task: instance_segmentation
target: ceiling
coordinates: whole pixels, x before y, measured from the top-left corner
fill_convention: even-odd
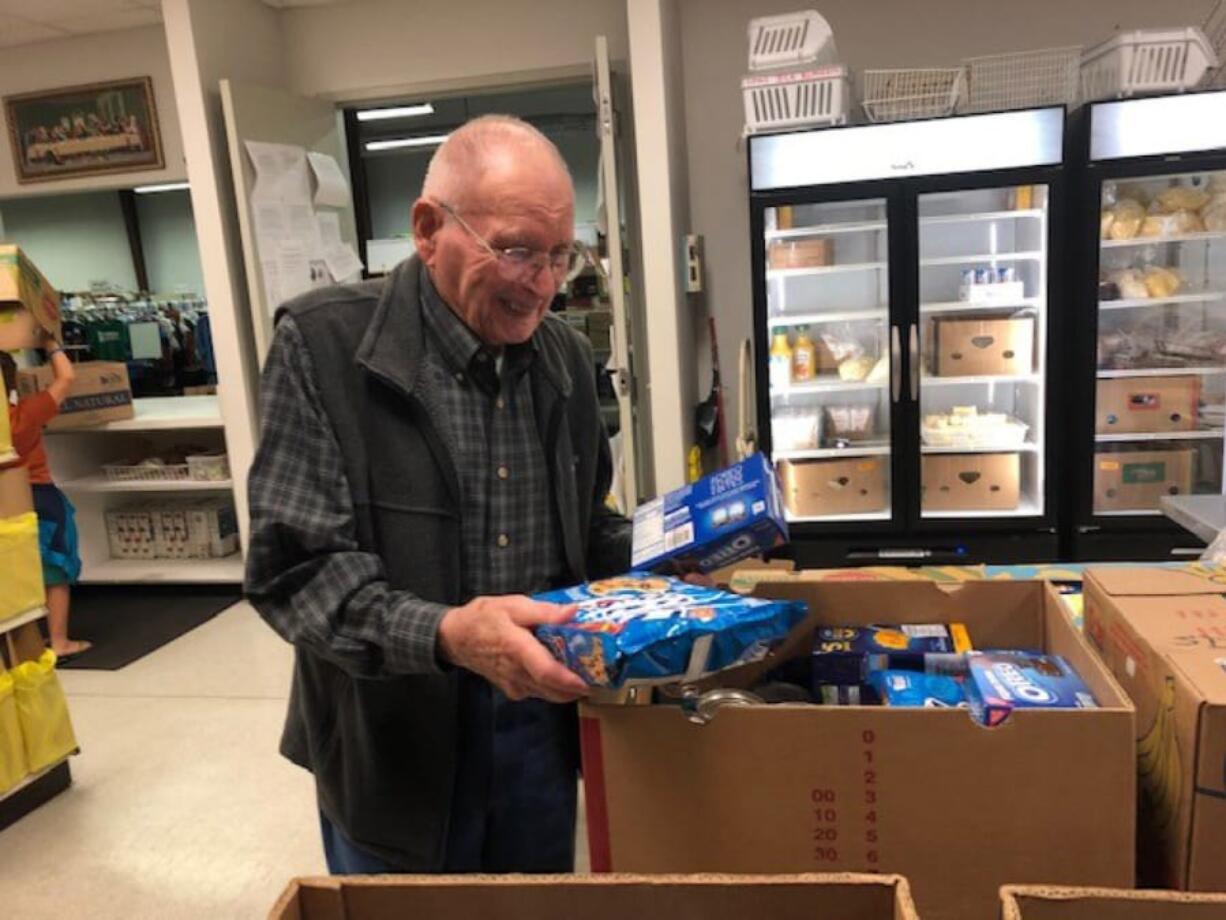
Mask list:
[[[0,48],[12,47],[65,38],[71,36],[129,29],[159,24],[161,20],[161,0],[0,0]],[[282,8],[323,5],[343,0],[261,0],[269,7]]]

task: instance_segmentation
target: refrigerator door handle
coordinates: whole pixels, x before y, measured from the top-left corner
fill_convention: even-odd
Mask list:
[[[911,324],[909,335],[909,358],[910,380],[910,399],[915,402],[919,396],[919,382],[920,374],[918,328],[916,324]]]
[[[902,356],[899,327],[892,324],[890,345],[891,353],[891,396],[894,403],[898,402],[901,394]]]

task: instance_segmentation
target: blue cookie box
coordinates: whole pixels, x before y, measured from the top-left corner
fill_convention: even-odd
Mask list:
[[[989,726],[999,725],[1016,708],[1097,708],[1098,704],[1091,693],[1071,666],[1060,656],[1018,651],[972,652],[968,657],[968,674],[964,687],[972,715],[976,721]]]
[[[669,561],[679,569],[708,572],[759,554],[788,542],[788,533],[781,496],[773,469],[763,454],[755,454],[749,458],[640,506],[634,514],[632,565],[635,570],[654,570]]]

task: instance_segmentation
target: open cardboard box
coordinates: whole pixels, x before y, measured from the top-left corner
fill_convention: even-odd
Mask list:
[[[635,920],[640,917],[673,920],[742,920],[753,916],[778,920],[918,920],[906,880],[895,875],[809,875],[741,876],[393,876],[305,878],[293,881],[269,915],[270,920],[384,920],[454,918],[468,920]]]
[[[61,336],[60,304],[59,295],[33,263],[18,246],[0,244],[0,350],[8,351],[36,347],[40,344],[39,327],[50,331],[58,341]]]
[[[1222,920],[1226,915],[1226,894],[1190,894],[1170,891],[1087,888],[1057,888],[1038,886],[1006,886],[1001,890],[1002,920]]]
[[[67,396],[60,406],[59,412],[46,426],[47,430],[56,431],[97,426],[113,421],[119,421],[134,418],[135,410],[127,366],[124,362],[91,361],[75,364],[75,378]],[[18,389],[21,397],[27,397],[50,387],[54,379],[54,372],[50,365],[43,365],[36,368],[21,370],[18,374]]]
[[[583,706],[581,726],[591,865],[596,872],[792,872],[818,870],[898,872],[910,880],[922,915],[930,920],[979,920],[997,913],[999,886],[1011,882],[1128,886],[1133,883],[1135,821],[1134,708],[1069,619],[1057,593],[1043,581],[987,581],[945,586],[929,582],[825,582],[786,577],[758,582],[754,594],[807,601],[812,612],[774,656],[721,681],[748,686],[782,659],[809,652],[816,626],[964,622],[978,648],[1040,648],[1065,656],[1103,706],[1095,710],[1028,710],[1015,712],[995,729],[975,724],[965,710],[785,705],[724,708],[706,725],[693,725],[673,706]]]
[[[1084,578],[1086,632],[1137,706],[1136,766],[1139,778],[1138,866],[1141,885],[1208,891],[1226,891],[1226,597],[1226,570],[1193,564],[1185,569],[1131,568],[1087,569]]]

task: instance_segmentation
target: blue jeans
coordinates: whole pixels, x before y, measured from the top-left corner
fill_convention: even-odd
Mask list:
[[[462,730],[458,753],[458,767],[442,871],[452,873],[560,873],[573,872],[577,785],[577,743],[574,707],[553,705],[535,699],[512,703],[482,679],[466,672],[461,674],[460,719]],[[321,812],[321,830],[328,867],[331,874],[387,874],[407,871],[355,845]]]

